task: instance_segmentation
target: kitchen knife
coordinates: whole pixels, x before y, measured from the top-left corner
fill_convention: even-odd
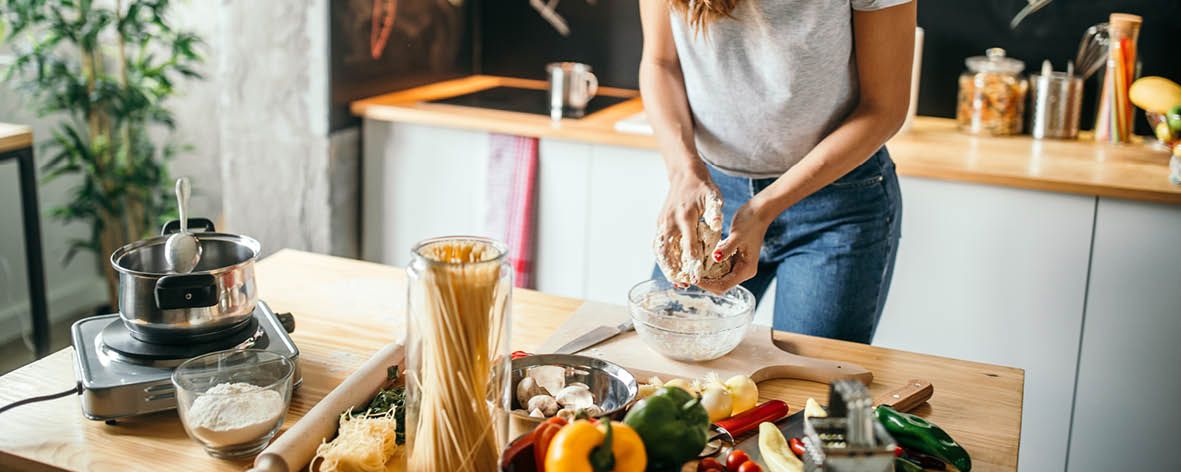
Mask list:
[[[910,380],[906,385],[874,398],[874,404],[891,406],[899,411],[909,411],[926,401],[933,395],[934,389],[930,382],[923,380]],[[800,409],[795,413],[778,422],[777,426],[783,434],[785,438],[802,437],[804,430],[804,410]],[[750,458],[760,464],[765,464],[759,449],[758,435],[757,432],[738,443],[734,448],[746,452]]]
[[[555,354],[573,354],[594,346],[602,342],[612,338],[622,333],[630,331],[634,329],[633,321],[629,320],[617,326],[600,326],[578,337],[555,350]]]

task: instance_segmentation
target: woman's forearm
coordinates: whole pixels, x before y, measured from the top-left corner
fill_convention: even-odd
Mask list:
[[[892,137],[901,126],[905,116],[905,105],[896,110],[872,106],[859,106],[831,133],[812,149],[800,162],[793,166],[773,183],[751,199],[750,204],[762,220],[770,221],[799,201],[838,179],[863,163]]]
[[[681,174],[705,172],[705,168],[697,153],[694,138],[692,120],[679,64],[652,60],[645,60],[640,65],[640,87],[644,102],[644,109],[648,120],[652,127],[657,140],[659,149],[671,179]]]

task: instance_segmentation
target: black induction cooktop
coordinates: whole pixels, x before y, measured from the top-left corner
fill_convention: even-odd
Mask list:
[[[436,103],[519,112],[549,116],[548,90],[543,90],[501,86],[448,98],[428,101],[431,103]],[[567,110],[562,115],[567,118],[580,118],[619,103],[625,102],[631,98],[597,95],[588,102],[584,111],[578,112]]]

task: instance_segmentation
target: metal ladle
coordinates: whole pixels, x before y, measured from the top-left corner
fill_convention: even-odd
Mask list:
[[[183,177],[177,179],[175,189],[178,205],[180,227],[179,231],[170,235],[165,244],[165,258],[174,273],[191,273],[196,267],[201,257],[202,249],[200,243],[194,235],[188,231],[187,207],[190,194],[189,178]]]

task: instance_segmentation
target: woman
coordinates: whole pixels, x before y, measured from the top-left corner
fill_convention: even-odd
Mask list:
[[[702,279],[697,285],[717,293],[741,284],[760,297],[776,279],[774,326],[778,329],[864,343],[871,341],[886,297],[899,238],[901,200],[893,164],[883,144],[901,127],[907,110],[916,16],[914,3],[907,0],[640,0],[644,42],[640,73],[641,93],[669,174],[670,190],[658,222],[658,239],[679,242],[696,258],[731,259],[730,273],[717,279]],[[718,191],[723,198],[724,237],[709,254],[701,254],[696,228],[707,203]]]

